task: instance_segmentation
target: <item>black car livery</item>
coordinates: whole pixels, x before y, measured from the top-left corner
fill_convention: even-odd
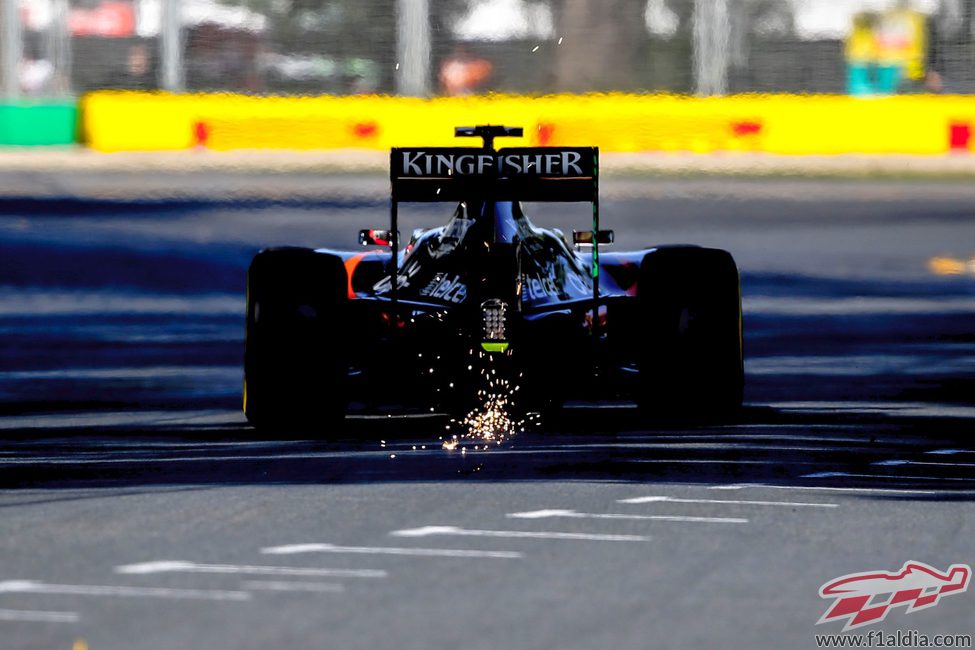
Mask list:
[[[341,251],[285,247],[262,250],[253,260],[248,277],[244,410],[249,420],[258,427],[310,429],[327,438],[349,410],[434,410],[462,418],[504,395],[504,408],[519,412],[555,413],[566,400],[633,399],[647,414],[684,412],[726,414],[741,405],[743,385],[739,275],[734,260],[726,251],[688,246],[662,246],[631,252],[603,252],[614,233],[600,229],[598,149],[590,147],[493,148],[494,137],[522,135],[520,128],[484,126],[457,128],[456,135],[483,137],[484,147],[394,148],[390,155],[391,203],[389,230],[361,230],[360,241],[368,251]],[[590,202],[593,216],[592,229],[574,233],[571,243],[558,231],[535,227],[524,210],[522,201]],[[415,233],[403,247],[398,234],[398,209],[401,202],[453,202],[456,208],[446,225]]]

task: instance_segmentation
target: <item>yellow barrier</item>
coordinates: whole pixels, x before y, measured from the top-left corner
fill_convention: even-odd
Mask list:
[[[394,146],[446,146],[459,144],[452,136],[452,126],[488,123],[524,126],[528,144],[598,145],[605,151],[688,151],[692,152],[753,151],[780,154],[900,153],[905,154],[941,154],[954,150],[975,150],[975,97],[918,95],[867,99],[841,96],[755,95],[703,98],[662,95],[597,94],[530,97],[501,95],[458,98],[416,99],[381,96],[261,97],[224,94],[175,95],[163,93],[100,91],[86,95],[81,102],[84,142],[97,151],[166,150],[206,147],[215,150],[262,148],[291,149],[351,148],[384,149]]]

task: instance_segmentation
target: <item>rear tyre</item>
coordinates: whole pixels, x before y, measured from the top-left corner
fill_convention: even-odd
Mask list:
[[[723,250],[689,247],[659,248],[648,253],[642,261],[638,287],[639,318],[644,328],[640,343],[640,379],[637,400],[645,413],[696,418],[730,414],[741,407],[744,386],[740,284],[738,270],[731,255]]]
[[[343,390],[348,367],[345,349],[347,290],[346,273],[341,258],[300,248],[277,248],[261,251],[252,262],[248,274],[245,358],[244,411],[249,422],[264,432],[282,433],[296,431],[327,435],[334,432],[344,418],[347,400]]]

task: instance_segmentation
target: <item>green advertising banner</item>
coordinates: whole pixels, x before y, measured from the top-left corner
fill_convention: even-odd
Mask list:
[[[77,105],[74,101],[40,102],[23,101],[14,103],[0,103],[0,146],[70,145],[77,143]]]

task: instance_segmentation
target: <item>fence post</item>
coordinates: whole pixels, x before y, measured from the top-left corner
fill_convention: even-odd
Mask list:
[[[15,99],[20,97],[21,93],[19,71],[23,55],[22,32],[18,8],[19,0],[0,0],[0,95],[4,99]]]
[[[72,90],[72,54],[68,20],[69,8],[69,0],[53,0],[51,4],[53,14],[47,37],[47,56],[54,68],[54,77],[50,86],[50,91],[60,97],[68,96]]]
[[[431,44],[429,6],[429,0],[396,0],[397,68],[394,73],[396,81],[396,91],[399,95],[424,97],[430,95],[430,70]]]
[[[176,93],[185,91],[185,78],[184,74],[181,11],[181,0],[162,0],[162,11],[160,35],[161,78],[160,85],[165,90]]]
[[[728,0],[695,0],[692,19],[693,35],[693,55],[695,90],[698,95],[705,96],[726,94],[728,90],[728,70],[730,51],[730,19],[728,9]]]

